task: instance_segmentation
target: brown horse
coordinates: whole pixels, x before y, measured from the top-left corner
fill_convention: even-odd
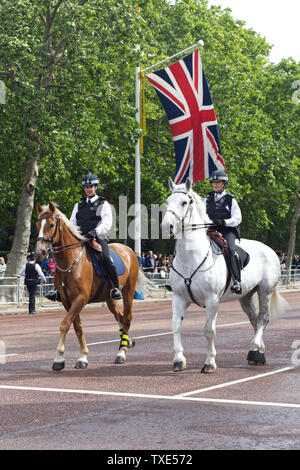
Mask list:
[[[88,363],[88,351],[79,314],[85,305],[92,302],[106,301],[108,307],[115,317],[119,325],[121,339],[120,346],[115,362],[119,364],[125,362],[127,348],[134,346],[134,341],[128,337],[132,316],[132,304],[137,282],[141,288],[145,277],[139,269],[138,260],[134,252],[127,246],[117,243],[110,244],[109,247],[120,256],[125,266],[125,273],[119,277],[120,287],[122,291],[124,312],[119,306],[118,301],[110,300],[110,285],[106,278],[100,277],[96,272],[86,245],[87,240],[80,233],[69,221],[62,212],[58,210],[54,204],[50,202],[47,206],[42,206],[37,202],[38,219],[37,224],[38,236],[35,246],[35,253],[38,260],[45,260],[52,251],[54,256],[56,267],[54,282],[67,313],[60,325],[60,336],[56,354],[52,368],[56,371],[63,370],[65,363],[64,355],[66,335],[72,323],[79,341],[80,349],[80,357],[75,368],[86,368]]]

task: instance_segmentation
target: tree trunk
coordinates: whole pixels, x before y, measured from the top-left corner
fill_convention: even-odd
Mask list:
[[[28,156],[26,160],[26,165],[22,191],[17,210],[16,224],[11,251],[8,255],[7,268],[5,275],[7,276],[16,276],[22,266],[25,262],[28,248],[31,231],[31,223],[34,201],[34,195],[39,173],[39,157],[33,157]]]
[[[288,248],[286,267],[287,279],[287,283],[291,282],[290,281],[290,270],[292,262],[292,259],[294,255],[296,236],[296,228],[298,219],[300,215],[300,175],[299,178],[296,197],[296,202],[295,209],[291,223],[290,236],[290,238]]]

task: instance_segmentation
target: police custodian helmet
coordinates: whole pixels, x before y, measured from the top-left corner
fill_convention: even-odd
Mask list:
[[[224,181],[224,185],[226,185],[228,182],[228,178],[226,174],[223,170],[217,170],[213,171],[209,178],[211,183],[215,181]]]
[[[97,177],[98,176],[96,176],[92,174],[88,174],[83,177],[82,184],[84,186],[89,185],[87,186],[95,185],[99,185],[99,181]]]

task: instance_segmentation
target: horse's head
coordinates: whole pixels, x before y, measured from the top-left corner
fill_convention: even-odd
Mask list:
[[[167,209],[163,220],[161,226],[164,233],[170,233],[175,235],[173,236],[178,236],[182,231],[184,221],[190,212],[192,205],[194,201],[192,194],[192,183],[189,177],[184,184],[176,185],[169,176],[169,186],[172,194],[168,198],[166,202],[167,206]]]
[[[42,207],[38,202],[36,206],[38,215],[37,226],[38,237],[35,246],[35,253],[38,260],[44,260],[51,254],[52,250],[52,245],[58,244],[61,238],[61,225],[60,227],[61,218],[54,204],[51,202],[46,206]]]

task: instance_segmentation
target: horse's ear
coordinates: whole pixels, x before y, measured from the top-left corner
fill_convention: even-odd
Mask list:
[[[56,209],[55,205],[51,202],[49,202],[49,208],[52,213],[54,213]]]
[[[190,178],[188,177],[187,177],[185,185],[186,187],[186,191],[189,192],[191,190],[192,186],[192,182]]]
[[[168,180],[170,191],[173,192],[175,188],[175,186],[170,176],[168,179]]]
[[[39,215],[42,211],[43,210],[42,207],[39,202],[37,202],[36,207],[37,212]]]

